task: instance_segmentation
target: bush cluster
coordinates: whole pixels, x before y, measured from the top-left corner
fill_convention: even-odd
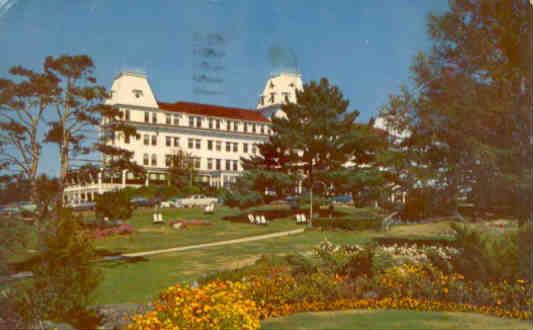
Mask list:
[[[196,288],[185,286],[175,285],[165,290],[153,303],[153,311],[133,317],[133,322],[128,326],[128,330],[145,330],[182,329],[186,330],[207,329],[219,330],[224,329],[234,329],[251,330],[259,328],[259,311],[255,302],[246,295],[248,291],[247,285],[239,282],[214,281],[206,285]]]
[[[134,233],[135,229],[132,225],[123,223],[124,224],[119,224],[119,225],[106,228],[97,228],[93,230],[92,235],[94,239],[100,239],[105,238],[110,236],[121,235],[128,235]]]
[[[381,222],[378,218],[372,219],[361,219],[337,218],[333,219],[325,218],[318,218],[313,220],[313,226],[328,230],[335,229],[354,231],[371,230],[379,230],[381,227]]]

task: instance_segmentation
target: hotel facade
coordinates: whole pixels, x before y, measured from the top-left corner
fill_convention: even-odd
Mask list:
[[[145,168],[146,174],[145,182],[139,182],[132,173],[122,172],[120,180],[110,181],[105,179],[101,173],[89,183],[80,183],[72,182],[65,190],[64,197],[67,204],[72,205],[93,201],[96,194],[100,194],[111,190],[148,185],[167,181],[168,170],[171,165],[172,156],[181,150],[192,156],[194,166],[200,180],[212,186],[219,187],[232,183],[242,170],[241,158],[249,158],[259,152],[257,146],[267,140],[271,133],[270,121],[273,116],[284,116],[281,107],[285,102],[296,102],[295,91],[303,88],[301,76],[296,73],[282,73],[269,77],[263,90],[260,94],[256,109],[247,109],[178,101],[174,103],[162,102],[156,99],[146,75],[133,72],[120,72],[113,81],[111,89],[111,96],[107,103],[116,107],[121,111],[121,119],[136,128],[137,134],[128,138],[122,134],[109,132],[105,121],[100,125],[100,134],[104,135],[106,143],[131,151],[133,155],[133,161]],[[102,162],[107,162],[104,156]]]

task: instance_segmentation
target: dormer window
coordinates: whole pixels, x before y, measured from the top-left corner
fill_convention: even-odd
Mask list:
[[[260,104],[263,105],[264,105],[264,96],[260,96]]]
[[[289,103],[289,93],[285,92],[283,94],[284,99],[286,103]]]
[[[136,98],[139,98],[144,95],[143,94],[142,90],[135,89],[133,90],[132,91],[132,92]]]
[[[295,84],[291,83],[290,82],[289,87],[293,88],[295,86],[293,85]]]
[[[270,102],[273,103],[274,103],[275,99],[275,93],[270,93]]]

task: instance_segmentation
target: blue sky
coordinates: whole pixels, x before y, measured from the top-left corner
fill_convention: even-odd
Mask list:
[[[443,13],[448,7],[447,0],[355,1],[271,0],[185,0],[181,1],[93,0],[0,0],[0,76],[5,77],[10,66],[17,65],[38,69],[46,55],[87,54],[94,59],[98,82],[109,88],[113,78],[120,70],[135,69],[147,72],[157,100],[170,102],[180,100],[249,108],[253,108],[269,74],[278,70],[269,56],[269,51],[273,46],[294,54],[305,82],[326,77],[340,88],[350,103],[350,109],[360,110],[359,121],[368,121],[387,100],[387,95],[397,91],[401,83],[409,82],[408,68],[416,51],[427,50],[431,45],[426,34],[426,17],[429,12]],[[223,94],[212,95],[196,94],[192,91],[198,84],[191,78],[199,70],[194,66],[200,60],[193,55],[193,36],[195,32],[203,33],[216,32],[222,34],[226,40],[222,62],[226,69],[219,75],[224,81],[215,89],[222,90]],[[58,175],[58,162],[55,147],[46,146],[40,170],[51,175]]]

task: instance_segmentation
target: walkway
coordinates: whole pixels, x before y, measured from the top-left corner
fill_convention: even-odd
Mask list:
[[[246,237],[242,238],[223,241],[208,243],[193,245],[172,248],[140,252],[123,254],[122,253],[121,257],[141,257],[165,253],[178,252],[202,248],[227,245],[254,241],[286,236],[298,234],[303,233],[305,229],[302,228],[300,229],[280,232],[268,234]]]

